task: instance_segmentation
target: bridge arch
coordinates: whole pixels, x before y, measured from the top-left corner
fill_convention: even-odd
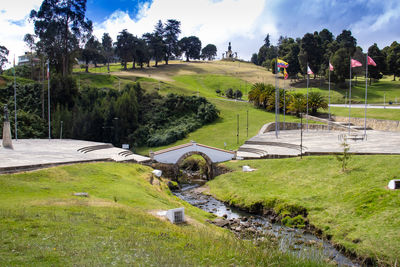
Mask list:
[[[214,178],[215,168],[215,163],[226,161],[236,158],[236,151],[229,151],[196,143],[193,141],[190,143],[177,146],[154,152],[150,152],[150,156],[152,160],[161,163],[169,164],[174,165],[174,168],[177,174],[179,170],[179,166],[183,161],[183,160],[192,155],[199,155],[203,157],[207,163],[208,171],[207,175],[208,179]]]
[[[185,159],[193,155],[199,155],[205,159],[207,167],[208,170],[206,175],[208,180],[212,179],[214,176],[214,167],[215,167],[211,159],[204,153],[197,151],[191,151],[184,154],[179,158],[177,162],[174,166],[176,168],[175,173],[179,172],[179,168]]]

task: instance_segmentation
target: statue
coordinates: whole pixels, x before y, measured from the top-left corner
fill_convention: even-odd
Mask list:
[[[229,60],[231,61],[235,61],[233,60],[237,59],[237,52],[233,52],[232,49],[231,42],[229,42],[228,49],[224,54],[225,54],[225,58],[223,55],[223,59]]]
[[[11,130],[10,126],[9,117],[7,106],[6,104],[4,107],[4,114],[3,131],[3,135],[2,144],[4,148],[14,149],[13,148],[11,134]]]
[[[9,116],[8,112],[7,105],[4,105],[4,122],[9,122]]]

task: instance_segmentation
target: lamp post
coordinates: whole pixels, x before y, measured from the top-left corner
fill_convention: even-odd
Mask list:
[[[118,122],[119,118],[118,117],[114,117],[113,119],[115,131],[114,132],[114,141],[116,142],[114,142],[117,146],[118,144],[117,145],[118,141]]]

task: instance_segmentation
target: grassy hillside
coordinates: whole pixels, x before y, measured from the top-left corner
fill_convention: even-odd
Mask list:
[[[269,122],[275,121],[275,113],[265,111],[261,109],[257,109],[253,105],[246,102],[217,99],[208,99],[215,104],[220,111],[220,118],[214,122],[206,125],[191,133],[185,138],[167,146],[151,148],[145,147],[137,148],[134,152],[147,155],[150,150],[154,151],[168,147],[190,142],[192,140],[204,144],[220,148],[224,148],[230,150],[235,150],[248,139],[253,136],[256,135],[263,125]],[[286,115],[285,121],[290,122],[300,122],[300,119],[293,116]],[[239,115],[239,142],[237,142],[237,115]],[[248,137],[247,134],[247,110],[248,112]],[[283,115],[281,115],[279,120],[283,121]]]
[[[225,165],[237,171],[220,176],[208,183],[212,194],[223,200],[240,206],[249,207],[258,202],[279,212],[286,205],[307,208],[309,221],[320,229],[327,235],[332,236],[332,241],[342,245],[361,256],[375,258],[381,263],[393,265],[399,261],[400,249],[400,191],[389,191],[386,187],[390,179],[399,178],[398,167],[400,163],[400,156],[353,156],[350,162],[349,171],[344,173],[340,171],[339,163],[333,156],[313,157],[286,159],[230,162]],[[248,165],[258,170],[250,173],[244,173],[240,170],[242,165]]]
[[[384,103],[384,97],[386,94],[386,104],[390,101],[395,102],[396,98],[399,103],[400,101],[400,81],[393,81],[392,77],[386,76],[384,78],[376,82],[374,82],[370,85],[368,82],[368,103]],[[357,77],[357,82],[354,78],[352,81],[352,103],[364,103],[365,95],[365,78],[361,77]],[[336,87],[333,83],[331,86],[331,103],[344,103],[347,95],[347,98],[349,93],[349,89],[336,88]],[[321,92],[324,96],[328,97],[328,84],[326,81],[316,80],[311,79],[309,89]],[[295,83],[288,88],[292,90],[297,90],[304,93],[306,90],[306,82],[307,81],[303,80]],[[349,83],[347,80],[347,86]]]
[[[97,163],[74,165],[12,175],[0,175],[1,194],[0,195],[0,266],[7,266],[128,266],[227,266],[231,265],[252,266],[278,265],[285,266],[322,266],[321,263],[303,260],[280,252],[267,241],[259,243],[255,246],[252,242],[240,240],[229,232],[205,222],[211,215],[184,203],[171,194],[163,183],[149,182],[150,168],[133,164]],[[185,206],[188,224],[174,225],[153,215],[156,210],[173,208]],[[89,192],[89,198],[73,196],[75,192]]]
[[[374,109],[370,108],[368,109],[367,110],[367,118],[370,118],[386,120],[396,120],[400,121],[400,109]],[[349,113],[349,109],[344,107],[331,107],[331,112],[333,115],[340,116],[348,117]],[[364,112],[365,112],[363,108],[356,108],[352,107],[351,110],[351,116],[354,117],[364,118]],[[321,110],[321,112],[327,112],[327,110]]]

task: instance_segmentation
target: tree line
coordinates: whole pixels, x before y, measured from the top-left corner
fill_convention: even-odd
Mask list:
[[[327,78],[329,62],[333,65],[334,70],[331,74],[331,80],[341,86],[345,86],[345,79],[349,79],[349,65],[350,57],[359,61],[365,66],[366,56],[361,47],[357,46],[357,40],[349,30],[343,30],[342,33],[335,37],[328,29],[324,29],[319,32],[310,33],[306,33],[302,38],[280,37],[276,46],[271,44],[269,34],[264,38],[264,43],[260,48],[258,52],[253,54],[251,60],[255,64],[260,65],[272,70],[275,74],[275,61],[277,57],[289,63],[287,71],[291,79],[299,79],[299,74],[304,76],[307,72],[307,63],[314,72],[314,79],[318,76]],[[376,62],[377,66],[369,66],[368,75],[370,82],[381,79],[385,75],[393,75],[393,80],[400,76],[400,44],[395,41],[390,45],[380,50],[376,43],[370,46],[367,51],[369,56]],[[352,75],[358,76],[365,75],[365,68],[355,68]]]

